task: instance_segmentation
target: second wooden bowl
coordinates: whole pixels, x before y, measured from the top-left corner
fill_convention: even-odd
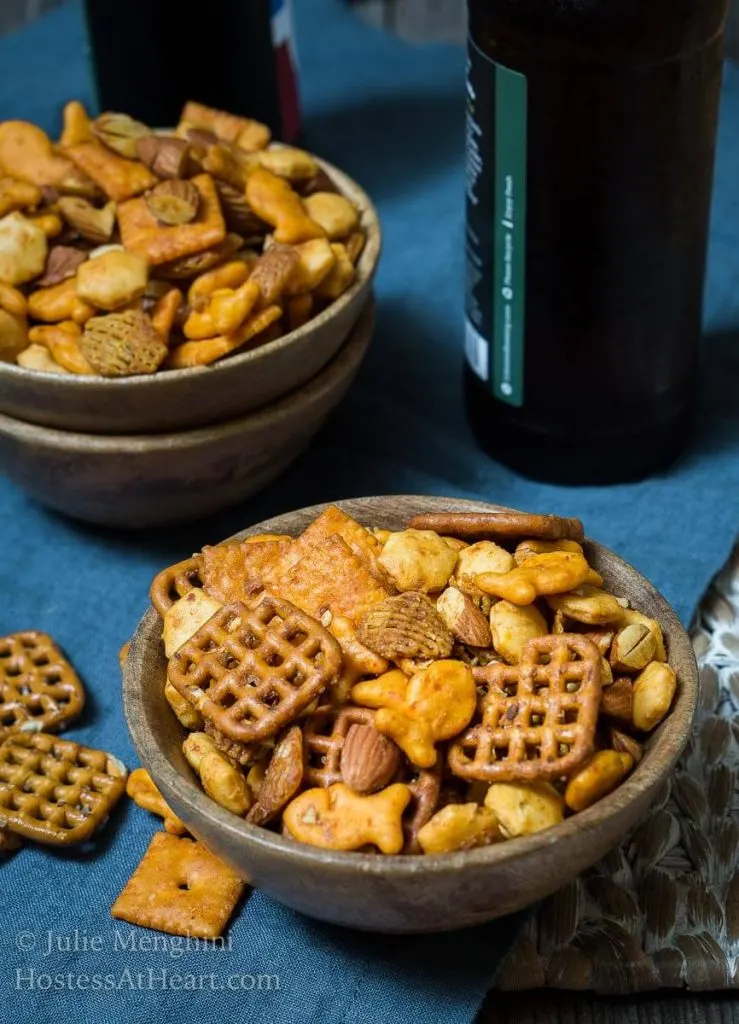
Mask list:
[[[370,302],[340,353],[308,384],[266,408],[226,422],[181,433],[115,437],[98,436],[53,430],[0,415],[0,470],[37,500],[72,517],[108,526],[135,528],[187,521],[206,516],[254,494],[276,478],[305,449],[322,423],[343,397],[356,374],[370,342],[374,324],[374,309]]]
[[[665,632],[670,662],[678,674],[679,686],[671,714],[649,739],[643,760],[623,785],[593,806],[544,832],[471,851],[432,856],[388,856],[324,851],[249,824],[221,808],[204,793],[183,758],[181,748],[184,732],[163,696],[167,667],[161,640],[161,618],[150,608],[136,631],[124,672],[124,698],[127,721],[142,764],[148,769],[166,799],[191,832],[249,882],[294,909],[320,919],[365,930],[402,933],[448,931],[500,918],[544,898],[596,862],[641,820],[672,769],[689,736],[699,688],[697,667],[690,639],[669,604],[636,569],[599,544],[587,542],[588,559],[603,576],[608,589],[631,600],[636,608],[660,621]],[[337,503],[360,522],[393,530],[402,529],[413,514],[453,510],[476,511],[500,507],[438,497],[396,496],[350,500]],[[323,510],[324,505],[292,512],[253,526],[238,536],[264,532],[298,534]]]

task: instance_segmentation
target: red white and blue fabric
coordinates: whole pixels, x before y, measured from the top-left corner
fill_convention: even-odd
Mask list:
[[[270,12],[272,37],[275,53],[278,87],[280,98],[284,139],[291,142],[298,136],[300,129],[300,111],[298,81],[298,67],[292,16],[292,0],[270,0]]]

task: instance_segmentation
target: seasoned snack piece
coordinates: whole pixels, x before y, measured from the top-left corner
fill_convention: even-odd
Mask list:
[[[480,807],[476,802],[465,804],[450,804],[442,808],[419,830],[418,841],[425,854],[444,853],[481,847],[503,839],[495,814],[486,807]]]
[[[18,365],[32,370],[50,373],[66,374],[70,372],[60,365],[54,360],[45,346],[38,344],[31,344],[17,355],[16,360]],[[0,313],[0,326],[2,322],[2,317]]]
[[[0,220],[0,281],[13,285],[26,283],[43,272],[46,262],[48,250],[47,238],[41,227],[16,210]]]
[[[561,611],[568,618],[575,621],[594,626],[611,624],[621,622],[624,610],[617,599],[612,595],[592,586],[582,585],[570,593],[555,595],[547,598],[547,602],[554,611]],[[534,560],[529,558],[528,565]]]
[[[213,179],[207,174],[201,174],[191,179],[191,184],[197,189],[200,199],[197,217],[189,223],[172,226],[161,225],[150,209],[145,198],[141,197],[122,203],[117,212],[122,241],[127,250],[143,256],[152,265],[166,264],[204,251],[223,242],[226,237],[226,229]],[[155,178],[147,188],[157,183]]]
[[[41,202],[42,196],[41,189],[32,183],[18,180],[12,177],[0,177],[0,218],[14,211],[21,211],[38,206]]]
[[[63,321],[72,321],[78,324],[84,323],[94,315],[95,311],[93,307],[79,299],[76,293],[76,280],[73,276],[54,286],[40,289],[30,295],[28,301],[28,313],[33,319],[45,322],[57,323]]]
[[[59,186],[75,174],[75,168],[69,159],[54,152],[53,144],[44,131],[36,125],[23,121],[5,121],[0,124],[0,166],[7,175],[28,181],[37,186]]]
[[[66,245],[56,245],[49,250],[47,261],[43,277],[36,280],[35,287],[44,288],[59,284],[68,279],[75,277],[78,268],[88,257],[88,253]]]
[[[244,768],[257,760],[267,748],[267,744],[245,744],[231,740],[218,730],[212,722],[204,722],[200,713],[181,697],[178,691],[171,687],[179,700],[184,702],[200,720],[199,724],[190,727],[191,731],[204,731],[212,740],[218,750],[227,756],[230,760]]]
[[[159,297],[152,308],[150,314],[152,325],[159,335],[165,345],[169,345],[172,331],[177,320],[185,298],[178,288],[171,288]]]
[[[11,361],[18,358],[27,348],[30,340],[25,319],[9,313],[5,309],[0,309],[0,361]]]
[[[137,141],[152,134],[150,129],[144,124],[124,113],[110,112],[103,112],[90,125],[90,130],[93,136],[105,146],[127,159],[134,160],[138,159]]]
[[[315,289],[315,297],[326,300],[334,301],[344,294],[352,284],[356,275],[354,265],[350,258],[346,248],[342,243],[335,242],[330,245],[335,258],[335,263],[331,270]]]
[[[372,533],[336,506],[330,505],[314,520],[305,529],[297,539],[290,556],[282,560],[285,568],[292,566],[310,550],[318,548],[335,536],[340,537],[348,546],[354,555],[364,563],[367,569],[384,584],[386,578],[377,563],[377,559],[382,550],[382,545]]]
[[[357,627],[357,639],[371,650],[388,659],[409,658],[434,659],[448,657],[452,650],[453,636],[427,596],[416,592],[410,592],[389,597],[369,610]]]
[[[305,782],[311,786],[327,787],[339,782],[346,782],[352,789],[351,776],[357,764],[350,766],[350,778],[345,777],[344,770],[350,762],[344,758],[344,752],[349,734],[355,729],[374,729],[374,711],[348,704],[338,707],[326,705],[319,708],[307,716],[304,728],[305,770]],[[369,789],[365,788],[357,792],[372,792],[382,788],[392,781],[401,766],[400,752],[397,747],[378,734],[389,746],[382,746],[381,756],[372,767],[372,778]]]
[[[461,662],[453,660],[433,661],[427,668],[416,673],[409,681],[402,706],[397,706],[394,701],[379,708],[375,720],[376,729],[397,743],[412,763],[421,768],[432,768],[438,761],[436,743],[455,736],[468,725],[475,711],[476,699],[475,681],[471,669]],[[367,684],[359,684],[353,688],[352,695],[356,698]]]
[[[182,109],[180,129],[184,123],[191,127],[209,129],[219,138],[232,143],[247,151],[258,151],[264,149],[270,143],[271,133],[266,125],[256,120],[231,114],[193,101],[188,101]]]
[[[304,772],[303,745],[303,734],[299,726],[293,726],[276,745],[260,787],[256,802],[249,812],[247,819],[251,824],[264,825],[275,819],[293,798],[302,784]]]
[[[110,202],[102,208],[97,208],[84,198],[72,196],[62,196],[58,201],[58,208],[68,225],[83,238],[96,244],[100,245],[110,241],[114,231],[116,222],[116,206],[114,202]]]
[[[280,306],[271,306],[252,315],[234,333],[197,341],[188,341],[176,347],[171,353],[167,363],[167,368],[174,369],[208,365],[244,347],[247,343],[256,339],[256,344],[268,341],[268,329],[278,321],[283,314]]]
[[[291,836],[303,842],[326,849],[343,850],[356,850],[368,844],[378,847],[384,854],[396,854],[401,852],[403,845],[402,816],[411,799],[409,788],[400,782],[370,796],[361,796],[342,783],[338,783],[326,789],[319,788],[306,791],[290,803],[284,813],[284,822]]]
[[[274,174],[293,182],[305,181],[314,178],[318,170],[318,165],[312,156],[303,150],[288,146],[280,146],[280,147],[262,150],[259,154],[259,161],[262,166]]]
[[[564,800],[557,790],[549,782],[495,782],[488,788],[485,798],[485,806],[494,812],[498,820],[500,829],[506,838],[530,835],[561,823],[564,819]]]
[[[260,257],[251,273],[249,280],[258,286],[263,306],[270,305],[280,300],[287,288],[289,282],[300,262],[300,257],[293,247],[282,245],[274,245]]]
[[[141,163],[121,157],[95,140],[90,140],[68,147],[64,154],[101,189],[110,199],[121,202],[139,194],[152,187],[157,183],[157,177]]]
[[[582,523],[579,519],[554,516],[512,512],[452,512],[421,514],[412,518],[408,524],[409,529],[428,530],[459,537],[481,539],[490,538],[494,539],[535,538],[550,540],[566,539],[580,541],[585,537]]]
[[[101,310],[112,311],[128,304],[144,295],[148,282],[148,265],[142,257],[128,252],[110,251],[93,259],[89,259],[80,266],[77,273],[76,289],[78,297]]]
[[[21,838],[7,829],[0,828],[0,858],[5,857],[19,849],[22,845]]]
[[[81,331],[78,325],[72,321],[67,321],[58,324],[37,326],[28,331],[28,339],[34,344],[42,344],[52,356],[54,361],[67,372],[84,375],[92,375],[94,371],[84,355],[80,345]]]
[[[594,644],[586,638],[573,634],[537,638],[528,642],[519,665],[494,664],[473,670],[476,682],[487,689],[478,704],[479,720],[450,744],[449,764],[453,774],[466,779],[493,782],[529,781],[559,778],[573,771],[592,753],[601,691],[601,656]]]
[[[273,585],[275,590],[310,615],[320,618],[328,610],[332,615],[345,617],[356,623],[366,614],[369,608],[387,598],[390,594],[372,570],[367,559],[356,554],[341,536],[336,534],[314,546],[309,546],[303,557],[292,565],[295,554],[300,555],[305,546],[299,539],[285,557],[290,568],[276,573]]]
[[[132,310],[91,318],[87,323],[79,343],[83,353],[94,370],[105,377],[121,377],[155,372],[168,355],[168,350],[146,314]]]
[[[238,602],[225,607],[208,621],[174,656],[170,663],[169,676],[176,688],[229,738],[246,743],[274,736],[338,678],[341,668],[341,652],[337,641],[315,621],[286,601],[266,594],[254,609]]]
[[[165,831],[174,835],[184,835],[187,830],[184,824],[171,809],[162,796],[147,770],[143,768],[137,768],[130,773],[126,786],[126,793],[137,805],[163,819]]]
[[[202,589],[194,588],[168,608],[164,614],[163,640],[166,658],[169,658],[206,622],[222,607],[223,603],[213,598]]]
[[[0,741],[17,732],[51,732],[64,728],[76,719],[83,709],[85,696],[79,677],[53,640],[46,634],[35,631],[27,631],[0,637]]]
[[[106,821],[125,789],[127,771],[118,759],[110,755],[46,733],[20,733],[9,736],[0,746],[0,827],[6,827],[17,834],[42,844],[69,846],[85,841]]]
[[[243,237],[246,244],[262,244],[265,236],[270,230],[269,225],[256,215],[247,202],[243,188],[237,188],[223,181],[216,179],[216,186],[220,201],[222,210],[228,229],[235,232]]]
[[[190,223],[197,215],[200,204],[200,193],[196,187],[191,181],[183,180],[165,180],[157,185],[149,192],[144,197],[150,211],[160,224],[172,226]]]
[[[186,141],[170,136],[149,135],[136,139],[136,156],[160,179],[178,179],[186,176],[190,159],[190,147]]]
[[[485,573],[474,578],[476,586],[485,594],[502,598],[516,605],[530,605],[537,597],[565,593],[583,584],[592,572],[585,558],[581,554],[565,552],[554,552],[531,557],[523,564],[503,574]]]
[[[659,662],[651,662],[638,676],[634,684],[633,722],[637,729],[650,732],[662,721],[667,714],[673,701],[677,686],[677,676],[672,666]]]
[[[611,750],[597,751],[569,780],[565,792],[565,801],[570,809],[577,812],[584,810],[616,788],[633,767],[633,760],[630,754]]]
[[[472,647],[487,648],[492,644],[491,628],[485,616],[470,597],[455,587],[450,586],[445,589],[437,600],[436,607],[439,614],[456,640]]]
[[[456,564],[458,555],[441,537],[431,531],[408,530],[391,534],[382,549],[378,561],[383,570],[388,574],[399,590],[431,592],[443,589],[447,584]]]
[[[229,542],[203,548],[201,574],[203,585],[208,594],[222,602],[245,601],[251,593],[271,586],[282,557],[293,542],[289,540],[269,540],[254,542]]]
[[[222,934],[244,890],[244,884],[235,872],[220,861],[198,842],[158,832],[154,835],[145,855],[111,909],[112,917],[134,924],[172,934],[201,938],[215,938]]]
[[[74,100],[67,103],[63,110],[63,130],[59,140],[59,146],[63,148],[87,141],[92,137],[91,122],[84,105],[78,101]]]
[[[203,732],[191,732],[181,746],[186,759],[198,776],[206,793],[217,803],[237,816],[244,816],[251,806],[251,794],[244,774],[226,755],[219,750],[211,736]]]
[[[301,198],[286,181],[264,169],[255,170],[248,178],[246,185],[246,197],[250,206],[258,216],[274,228],[275,242],[293,245],[317,238],[325,237],[324,229],[314,222],[306,212]]]
[[[202,588],[203,584],[200,574],[202,567],[202,559],[198,554],[191,558],[180,562],[165,569],[158,573],[151,585],[150,592],[150,598],[153,605],[160,615],[164,616],[167,610],[180,598],[195,588]]]
[[[506,661],[514,665],[520,661],[527,644],[530,640],[548,635],[547,621],[535,605],[519,606],[506,601],[497,601],[491,609],[489,618],[494,649]]]
[[[310,217],[324,229],[328,238],[333,241],[345,238],[359,225],[359,214],[352,202],[342,195],[332,192],[317,192],[304,199],[305,207]]]

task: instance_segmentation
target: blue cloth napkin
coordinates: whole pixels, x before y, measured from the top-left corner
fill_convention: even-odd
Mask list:
[[[128,535],[73,523],[45,511],[0,479],[0,634],[23,628],[40,628],[54,635],[72,657],[88,688],[89,706],[70,736],[136,761],[122,714],[117,653],[146,606],[149,581],[158,568],[263,517],[313,502],[365,494],[412,492],[481,497],[528,509],[581,515],[589,532],[635,563],[671,599],[686,622],[709,578],[727,557],[739,520],[739,405],[735,397],[739,368],[739,133],[739,68],[727,68],[721,126],[707,304],[703,410],[696,439],[679,466],[645,483],[608,488],[566,489],[527,482],[481,455],[466,426],[461,398],[463,259],[463,52],[448,46],[414,47],[362,25],[338,0],[299,0],[298,22],[307,147],[347,168],[376,199],[384,223],[385,249],[377,286],[380,303],[377,338],[352,393],[308,453],[276,484],[240,508],[191,527]],[[254,893],[229,930],[229,949],[181,951],[176,945],[151,947],[154,934],[112,921],[107,910],[137,864],[157,824],[125,800],[91,853],[65,853],[29,846],[0,868],[0,1018],[22,1022],[71,1019],[81,1023],[218,1020],[222,1022],[355,1024],[366,1020],[458,1024],[472,1020],[519,922],[507,921],[463,934],[403,939],[367,936],[314,923]],[[62,102],[91,95],[79,11],[73,5],[0,42],[0,118],[26,117],[56,132]]]

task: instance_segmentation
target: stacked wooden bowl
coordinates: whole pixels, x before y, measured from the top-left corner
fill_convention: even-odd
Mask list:
[[[357,372],[371,339],[374,321],[372,284],[382,244],[377,214],[365,191],[335,167],[322,163],[338,187],[359,208],[367,242],[357,266],[357,279],[345,294],[305,326],[259,348],[229,357],[214,365],[118,379],[43,373],[0,361],[0,470],[37,500],[71,516],[99,524],[134,528],[184,521],[206,515],[253,494],[282,473],[307,446],[332,409],[340,402]]]

